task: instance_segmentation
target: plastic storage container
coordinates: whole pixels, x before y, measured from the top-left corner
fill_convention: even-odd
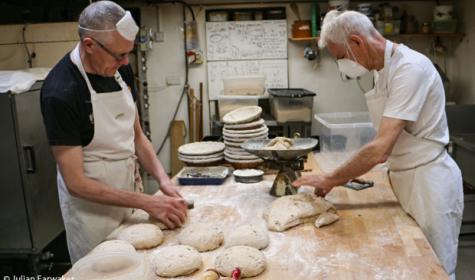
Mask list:
[[[374,138],[375,132],[368,112],[339,112],[335,113],[322,113],[314,115],[316,119],[322,126],[320,136],[321,157],[324,158],[325,163],[321,164],[331,168],[332,169],[343,163],[347,160],[359,149]]]
[[[225,114],[233,110],[237,109],[241,107],[250,106],[257,106],[258,104],[258,99],[269,98],[265,95],[261,96],[237,96],[225,95],[221,95],[216,99],[218,99],[218,103],[219,115],[221,121]]]
[[[239,76],[227,77],[223,78],[224,95],[263,95],[265,92],[265,77],[261,75],[256,75],[254,76]]]
[[[295,88],[295,89],[289,88],[291,89],[269,89],[268,91],[271,97],[271,113],[278,123],[289,122],[311,122],[313,106],[313,98],[316,94],[307,90]]]
[[[433,21],[432,24],[432,32],[437,33],[455,33],[457,29],[457,21],[455,20],[441,20],[439,21]]]

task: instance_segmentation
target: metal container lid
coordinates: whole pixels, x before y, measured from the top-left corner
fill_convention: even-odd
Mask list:
[[[302,88],[272,88],[267,90],[271,95],[275,97],[295,98],[299,98],[311,96],[313,97],[317,94],[315,93]]]

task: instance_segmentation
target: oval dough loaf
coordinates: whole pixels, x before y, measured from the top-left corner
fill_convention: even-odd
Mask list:
[[[155,254],[157,255],[154,259],[154,264],[157,266],[155,271],[158,276],[165,277],[173,277],[189,275],[202,267],[202,260],[201,256],[197,250],[192,247],[185,245],[175,245],[162,248]]]
[[[261,225],[251,224],[249,225],[244,225],[232,230],[229,235],[226,239],[226,247],[239,246],[237,245],[248,246],[253,247],[257,249],[262,249],[267,247],[269,243],[269,235],[267,229]]]
[[[114,252],[118,252],[135,253],[136,251],[133,245],[132,245],[128,242],[124,240],[109,240],[101,243],[93,249],[91,253],[93,254],[97,253]]]
[[[230,277],[233,270],[237,267],[239,267],[241,271],[241,277],[250,277],[257,276],[265,270],[266,266],[266,262],[264,254],[256,248],[245,246],[236,246],[228,248],[218,255],[215,261],[215,267],[221,275],[225,276]]]
[[[206,224],[204,223],[194,223],[185,227],[178,236],[178,240],[180,244],[187,245],[193,247],[200,252],[208,251],[213,250],[217,248],[223,243],[224,239],[224,235],[220,227]]]
[[[287,229],[303,223],[310,222],[314,223],[316,218],[321,214],[327,212],[337,213],[335,207],[328,201],[311,193],[298,193],[298,194],[281,197],[273,201],[264,216],[267,222],[268,229],[274,231],[283,231]]]
[[[163,242],[164,235],[158,226],[151,224],[135,224],[128,227],[121,231],[118,235],[118,239],[126,241],[133,245],[137,249],[146,249],[155,247],[159,245]]]
[[[135,224],[144,223],[149,223],[157,225],[161,230],[169,229],[167,227],[167,226],[156,219],[152,217],[145,211],[141,209],[136,209],[133,214],[126,218],[125,223]]]

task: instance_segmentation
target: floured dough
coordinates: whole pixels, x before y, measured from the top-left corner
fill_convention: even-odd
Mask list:
[[[180,244],[188,245],[196,249],[201,252],[213,250],[219,247],[223,243],[224,239],[224,235],[220,227],[203,223],[193,223],[185,227],[178,236],[178,240]]]
[[[97,253],[112,252],[120,252],[131,253],[135,253],[136,251],[133,245],[132,245],[128,242],[124,240],[109,240],[101,243],[93,249],[91,253],[93,254]]]
[[[95,261],[91,266],[91,274],[97,274],[101,276],[97,278],[90,278],[93,279],[113,279],[114,276],[121,275],[126,275],[132,271],[133,269],[137,267],[137,263],[131,258],[127,256],[119,255],[108,255]]]
[[[167,226],[156,219],[152,217],[145,211],[141,209],[136,209],[133,213],[133,214],[126,218],[125,223],[135,224],[144,223],[149,223],[154,224],[160,228],[162,230],[168,229]]]
[[[157,266],[155,271],[158,276],[167,277],[174,277],[188,275],[201,268],[202,266],[202,260],[201,256],[197,250],[192,247],[185,245],[177,245],[173,246],[169,246],[159,250],[156,254],[157,255],[154,259],[154,264]]]
[[[152,273],[147,260],[141,255],[135,252],[133,253],[104,252],[103,254],[90,254],[84,257],[74,264],[71,273],[71,279],[84,280],[100,279],[104,280],[123,279],[151,279]]]
[[[319,215],[315,222],[315,225],[318,229],[319,228],[323,226],[331,224],[339,220],[339,216],[335,213],[331,212],[326,212]]]
[[[266,262],[264,254],[256,248],[245,246],[235,246],[227,249],[222,252],[217,257],[215,261],[215,267],[221,275],[225,276],[230,277],[233,270],[237,267],[239,267],[241,271],[241,277],[250,277],[257,276],[265,270],[266,266]]]
[[[239,246],[237,245],[248,246],[253,247],[257,249],[262,249],[267,247],[269,243],[269,235],[267,230],[264,225],[249,224],[251,225],[244,225],[232,230],[229,234],[229,237],[226,238],[226,247]]]
[[[265,145],[264,149],[269,150],[286,150],[292,148],[294,144],[294,142],[292,139],[284,137],[277,137],[273,139],[272,139],[269,143]]]
[[[164,237],[162,232],[158,226],[151,224],[134,224],[122,230],[118,235],[118,239],[127,241],[131,244],[137,249],[146,249],[155,247],[159,245],[163,242]]]
[[[335,213],[336,215],[336,210],[334,206],[326,200],[311,193],[299,193],[295,195],[281,197],[272,202],[270,206],[267,210],[264,216],[267,222],[268,229],[274,231],[282,231],[306,222],[314,222],[320,214],[328,212]]]

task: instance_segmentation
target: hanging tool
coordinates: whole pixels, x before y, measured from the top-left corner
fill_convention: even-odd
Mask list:
[[[188,118],[189,136],[189,142],[195,142],[195,102],[194,89],[190,88],[187,94],[188,98]]]
[[[309,45],[310,46],[306,46],[304,50],[304,57],[307,59],[311,61],[315,59],[317,56],[317,51],[316,51]]]
[[[201,141],[203,137],[203,117],[204,113],[203,109],[204,109],[203,103],[204,105],[203,99],[204,93],[203,84],[204,83],[200,82],[199,89],[199,94],[200,98],[199,101],[200,107],[199,114],[199,118],[198,137],[198,141]]]

